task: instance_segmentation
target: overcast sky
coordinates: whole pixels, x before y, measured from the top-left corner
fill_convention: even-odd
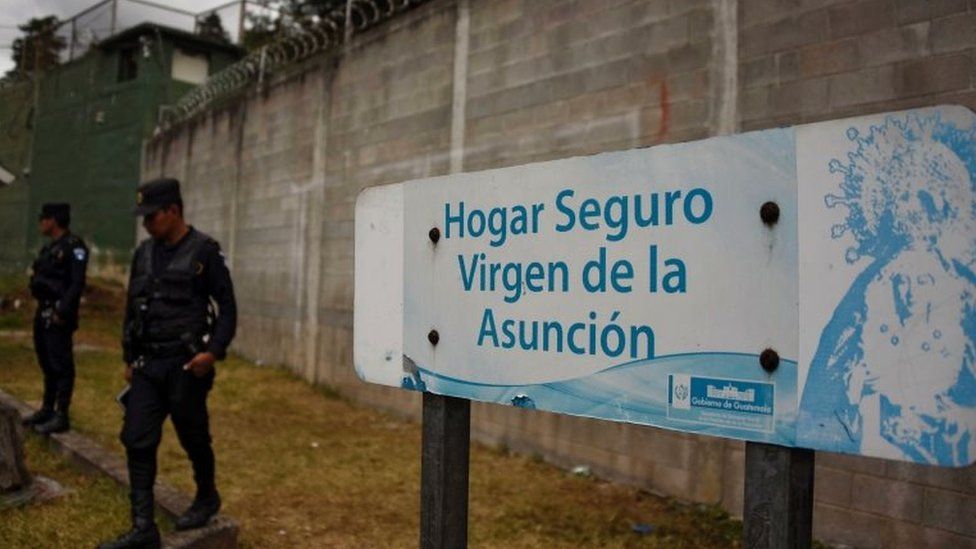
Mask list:
[[[19,34],[16,26],[24,23],[32,17],[55,15],[64,20],[98,3],[100,0],[0,0],[0,76],[12,67],[10,44]],[[119,0],[118,19],[119,25],[124,27],[147,20],[184,28],[192,25],[192,18],[188,16],[169,14],[124,0]],[[158,4],[197,13],[228,3],[231,0],[153,0]],[[86,22],[95,28],[105,27],[109,17],[107,8],[92,13],[92,19]],[[223,11],[225,28],[233,28],[236,22],[228,20],[236,17],[237,11],[232,8]]]

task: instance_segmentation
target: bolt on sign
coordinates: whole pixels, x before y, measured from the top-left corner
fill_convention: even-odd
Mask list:
[[[408,182],[364,190],[356,205],[355,367],[360,378],[375,383],[495,403],[772,444],[842,452],[946,466],[967,466],[976,458],[976,118],[964,107],[944,106],[799,126]]]

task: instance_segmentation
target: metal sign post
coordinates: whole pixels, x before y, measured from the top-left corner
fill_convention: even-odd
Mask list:
[[[746,442],[746,448],[743,523],[743,547],[754,549],[808,549],[812,543],[812,527],[815,454],[813,450],[786,447],[758,442]]]
[[[420,545],[421,549],[441,549],[467,547],[467,525],[470,437],[470,400],[439,395],[425,391],[423,395],[421,482],[421,514]],[[434,252],[440,239],[440,229],[433,228],[427,233]],[[439,332],[432,328],[426,336],[432,349],[440,342]]]
[[[420,547],[424,549],[441,549],[467,547],[468,490],[470,434],[470,400],[424,392],[423,397],[423,409]]]

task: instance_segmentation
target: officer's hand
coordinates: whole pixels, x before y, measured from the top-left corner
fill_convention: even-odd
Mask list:
[[[56,312],[52,312],[51,318],[54,325],[60,326],[64,324],[63,320]]]
[[[202,377],[208,373],[212,369],[216,359],[215,355],[210,352],[203,352],[194,356],[192,360],[183,367],[184,370],[191,371],[196,377]]]
[[[133,373],[133,369],[130,365],[126,365],[126,368],[125,368],[123,377],[127,383],[131,383]]]

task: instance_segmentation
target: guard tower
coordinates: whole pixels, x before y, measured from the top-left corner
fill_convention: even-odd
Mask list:
[[[133,192],[139,181],[142,142],[155,127],[160,107],[172,102],[212,74],[238,59],[244,51],[228,42],[152,23],[141,23],[102,40],[85,54],[46,73],[40,81],[37,93],[30,160],[24,180],[29,187],[27,213],[37,211],[44,201],[70,202],[72,206],[72,228],[92,243],[95,257],[103,261],[119,261],[133,247],[135,236],[130,212]],[[27,215],[27,249],[37,247],[38,238],[33,228],[34,216]]]

